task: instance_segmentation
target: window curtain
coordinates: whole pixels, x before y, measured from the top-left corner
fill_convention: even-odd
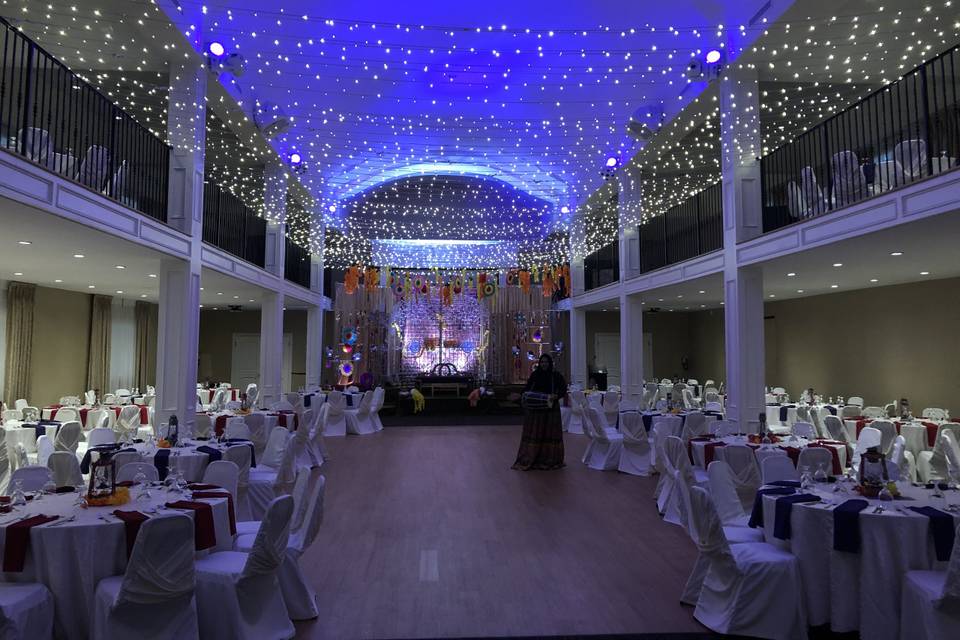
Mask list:
[[[99,397],[114,390],[109,389],[110,361],[112,318],[112,296],[94,295],[91,307],[90,338],[88,360],[87,388],[96,390]]]
[[[135,336],[134,341],[135,368],[134,373],[134,385],[142,390],[146,389],[147,385],[153,385],[156,372],[155,345],[156,322],[153,311],[153,305],[147,302],[136,301],[134,311]]]
[[[133,301],[115,298],[112,303],[109,380],[109,388],[113,390],[121,388],[130,389],[134,387],[135,371],[135,305]]]
[[[30,385],[35,294],[36,288],[33,284],[10,282],[7,289],[6,328],[6,348],[5,365],[6,375],[4,391],[4,400],[11,405],[17,399],[23,398],[29,400],[28,396]]]

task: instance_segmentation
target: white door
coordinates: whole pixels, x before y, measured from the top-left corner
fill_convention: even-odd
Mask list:
[[[260,334],[234,334],[233,339],[231,371],[231,383],[235,388],[245,389],[250,382],[259,384],[260,374]],[[292,334],[284,333],[282,376],[283,388],[286,392],[291,390],[292,370]]]
[[[620,339],[620,333],[597,333],[595,336],[595,364],[596,368],[607,372],[607,385],[621,385]]]

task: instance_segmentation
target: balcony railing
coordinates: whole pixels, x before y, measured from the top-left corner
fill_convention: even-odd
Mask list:
[[[295,243],[288,238],[285,238],[284,276],[286,280],[302,286],[306,288],[310,287],[310,275],[311,258],[308,250]]]
[[[584,287],[586,291],[613,283],[619,280],[619,243],[615,241],[586,256],[584,260]]]
[[[1,18],[3,66],[0,70],[0,147],[148,216],[162,221],[166,220],[170,148],[95,89],[7,22]]]
[[[661,214],[651,217],[639,226],[639,237],[641,272],[647,272],[720,249],[723,242],[723,232],[722,187],[720,183],[716,183]]]
[[[761,159],[764,231],[769,232],[795,222],[821,215],[956,167],[960,148],[960,52],[956,47],[915,68],[897,81],[880,89],[801,135],[795,140],[775,150]]]
[[[204,188],[203,217],[203,240],[263,269],[265,262],[266,220],[260,217],[237,197],[214,183],[208,181]]]

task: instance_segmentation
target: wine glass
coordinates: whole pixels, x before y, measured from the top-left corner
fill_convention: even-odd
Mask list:
[[[801,488],[803,490],[810,490],[812,483],[812,479],[809,465],[803,465],[800,470]]]
[[[22,480],[16,479],[14,485],[14,489],[11,496],[11,501],[14,506],[21,506],[26,504],[26,498],[24,493]]]
[[[828,475],[826,471],[826,466],[824,463],[820,463],[817,465],[817,469],[814,476],[814,481],[817,483],[827,483]]]

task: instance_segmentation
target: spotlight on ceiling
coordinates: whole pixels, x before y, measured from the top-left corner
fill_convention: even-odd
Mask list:
[[[301,154],[297,152],[294,152],[289,155],[289,163],[294,166],[300,165],[303,160]]]
[[[560,209],[561,214],[567,214],[571,211],[570,210],[569,206],[565,205],[562,205]]]
[[[206,45],[206,49],[207,53],[211,56],[216,58],[220,58],[224,55],[226,50],[224,44],[218,41],[212,41]]]
[[[722,55],[720,51],[716,49],[714,49],[707,52],[705,59],[708,64],[715,64],[721,60]]]
[[[337,210],[337,205],[335,204],[330,204],[328,207],[328,211],[331,213],[335,213]]]
[[[605,164],[607,168],[612,169],[617,167],[619,161],[616,157],[612,156],[608,157]]]

